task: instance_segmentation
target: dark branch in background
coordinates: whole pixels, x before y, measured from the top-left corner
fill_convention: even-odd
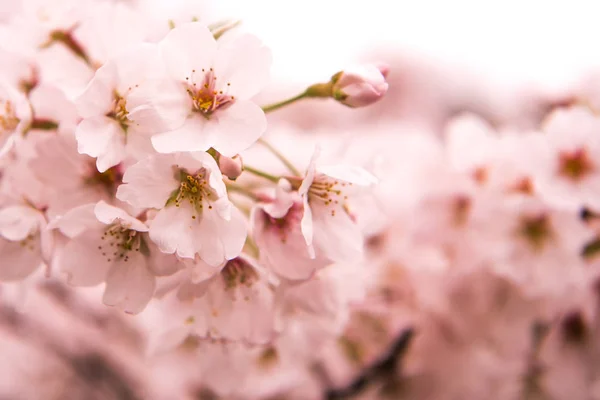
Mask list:
[[[403,332],[384,355],[358,377],[348,386],[340,389],[332,389],[326,392],[326,400],[335,400],[346,399],[359,393],[371,384],[383,380],[388,377],[399,375],[397,370],[400,358],[404,355],[414,335],[414,330],[411,327]]]
[[[34,346],[41,352],[53,356],[63,364],[68,375],[64,377],[62,388],[58,380],[63,379],[59,371],[51,371],[57,384],[56,389],[64,391],[55,393],[43,393],[42,397],[47,399],[64,398],[64,393],[68,394],[68,399],[95,400],[135,400],[142,399],[138,384],[132,377],[107,354],[102,353],[96,349],[83,347],[80,352],[73,351],[57,338],[47,334],[41,325],[28,315],[20,313],[8,306],[0,305],[0,326]],[[29,383],[35,385],[35,380]]]

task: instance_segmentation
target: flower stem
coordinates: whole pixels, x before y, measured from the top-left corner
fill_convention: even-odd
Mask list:
[[[227,190],[233,192],[238,193],[254,201],[259,201],[259,200],[258,196],[247,188],[234,184],[225,182]]]
[[[293,103],[306,97],[310,97],[309,96],[308,90],[303,92],[298,95],[283,101],[264,106],[262,108],[265,113],[268,113],[276,110],[285,106]]]
[[[249,166],[248,165],[244,165],[244,171],[250,172],[251,173],[255,175],[271,181],[272,182],[276,183],[279,181],[280,177],[275,176],[268,173]]]
[[[299,171],[283,154],[264,139],[261,138],[257,141],[264,146],[283,163],[290,172],[296,176],[301,176]]]

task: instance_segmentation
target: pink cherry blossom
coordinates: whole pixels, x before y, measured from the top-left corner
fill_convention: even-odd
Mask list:
[[[596,134],[600,128],[600,118],[584,107],[574,107],[569,109],[558,110],[551,114],[543,127],[548,146],[547,153],[541,161],[543,163],[538,174],[541,196],[556,206],[574,210],[586,206],[596,209],[600,209],[600,165],[596,164],[600,156],[600,137]]]
[[[0,208],[0,255],[0,281],[11,281],[22,280],[34,272],[45,261],[50,259],[52,248],[52,238],[46,230],[46,219],[40,211],[26,205],[14,205]]]
[[[180,151],[205,151],[212,147],[226,156],[232,157],[249,147],[262,135],[266,128],[266,119],[261,108],[249,99],[255,95],[262,89],[268,79],[271,56],[269,50],[262,46],[256,37],[250,35],[236,36],[226,35],[217,42],[207,27],[199,23],[189,23],[173,28],[160,44],[161,50],[171,76],[181,84],[181,94],[186,100],[187,119],[183,126],[174,130],[154,136],[152,141],[157,151],[164,153]]]
[[[79,152],[96,157],[98,170],[102,172],[118,164],[128,157],[140,158],[152,152],[150,140],[151,134],[170,130],[182,124],[185,118],[185,105],[177,95],[177,90],[173,83],[164,76],[164,72],[158,49],[155,45],[145,44],[126,52],[101,67],[96,73],[83,94],[76,100],[79,112],[83,119],[77,128],[76,134]]]
[[[156,276],[173,274],[179,267],[179,261],[174,256],[161,253],[147,237],[148,227],[143,222],[130,216],[123,210],[101,201],[96,204],[90,204],[77,207],[52,222],[49,227],[58,230],[70,239],[58,253],[58,263],[63,271],[67,274],[69,283],[78,286],[91,286],[106,282],[103,300],[106,305],[118,307],[129,313],[138,313],[143,310],[154,294]]]
[[[357,166],[343,165],[324,166],[316,167],[317,150],[310,163],[306,175],[298,191],[303,200],[303,216],[301,222],[302,233],[311,252],[311,257],[315,257],[313,242],[323,251],[325,256],[331,260],[342,262],[355,262],[361,259],[363,246],[363,236],[357,224],[351,207],[352,197],[360,194],[377,182],[376,178],[365,170]]]
[[[194,259],[197,253],[202,260],[211,265],[218,265],[239,255],[246,239],[246,222],[240,211],[231,205],[218,167],[214,159],[206,153],[174,153],[176,154],[150,156],[127,169],[123,178],[124,184],[118,188],[116,197],[138,208],[154,208],[159,210],[150,225],[150,237],[164,253],[175,253],[180,257]]]
[[[301,229],[301,221],[304,214],[304,205],[299,195],[295,192],[288,193],[280,187],[276,198],[273,202],[257,206],[253,211],[252,218],[252,230],[256,243],[260,249],[260,260],[279,276],[287,279],[298,280],[307,279],[313,275],[315,271],[326,266],[332,262],[323,255],[321,249],[315,250],[316,256],[312,258]]]

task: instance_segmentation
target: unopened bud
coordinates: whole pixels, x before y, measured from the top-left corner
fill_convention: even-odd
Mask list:
[[[377,66],[370,64],[364,65],[358,65],[347,69],[337,74],[332,78],[333,86],[332,94],[333,98],[345,105],[351,107],[363,107],[374,103],[383,97],[389,88],[385,78],[389,71],[389,67],[386,65]]]
[[[226,176],[230,179],[233,180],[237,179],[241,174],[243,170],[243,164],[241,156],[237,155],[232,158],[227,157],[220,154],[219,159],[219,167],[222,174]]]

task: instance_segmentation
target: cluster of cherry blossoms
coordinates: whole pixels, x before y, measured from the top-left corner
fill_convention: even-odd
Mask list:
[[[241,30],[235,21],[212,23],[190,0],[174,11],[158,1],[24,0],[0,8],[0,328],[9,304],[29,315],[49,308],[40,288],[50,283],[70,293],[83,293],[133,326],[143,340],[134,357],[142,357],[144,388],[125,398],[314,399],[600,399],[600,282],[598,259],[600,243],[600,80],[593,78],[558,101],[544,99],[515,117],[493,119],[466,107],[438,112],[421,110],[414,115],[446,115],[440,129],[405,123],[395,115],[393,68],[380,64],[353,65],[291,98],[266,105],[258,100],[268,87],[273,55],[260,39]],[[387,94],[385,101],[368,108],[380,111],[351,120],[355,108],[373,105]],[[323,128],[301,130],[293,120],[297,114]],[[347,132],[332,128],[331,116],[353,122]],[[60,318],[48,312],[48,321]]]

